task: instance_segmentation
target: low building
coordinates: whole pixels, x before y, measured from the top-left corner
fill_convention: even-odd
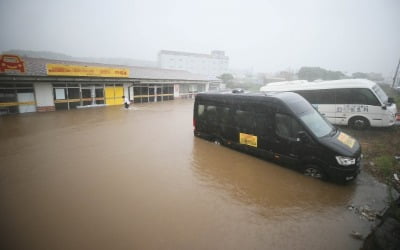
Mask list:
[[[158,55],[158,62],[160,68],[168,69],[185,70],[194,73],[205,75],[211,78],[211,79],[221,75],[228,72],[229,62],[229,57],[225,55],[225,51],[212,51],[211,54],[204,54],[183,52],[177,51],[161,50]]]
[[[38,58],[22,58],[15,55],[0,55],[0,114],[35,112],[42,112],[58,110],[66,110],[88,106],[98,106],[123,105],[123,96],[127,96],[133,103],[156,102],[170,100],[177,98],[189,98],[199,92],[207,91],[210,85],[221,82],[219,80],[181,70],[172,70],[155,68],[91,63],[53,60]]]

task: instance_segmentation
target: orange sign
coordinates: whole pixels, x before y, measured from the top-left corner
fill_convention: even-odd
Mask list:
[[[25,72],[24,63],[20,57],[16,55],[4,54],[5,55],[0,55],[0,72],[4,72],[7,70],[19,71],[19,72],[23,73]]]
[[[85,66],[75,65],[53,64],[47,64],[47,75],[56,76],[88,76],[88,77],[92,76],[99,77],[109,77],[128,78],[130,73],[128,68],[111,68],[105,67]]]

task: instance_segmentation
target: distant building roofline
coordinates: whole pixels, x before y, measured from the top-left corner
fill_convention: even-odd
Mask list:
[[[160,52],[159,50],[159,55],[164,54],[174,55],[191,56],[197,57],[214,58],[220,58],[229,59],[229,57],[227,56],[225,56],[224,51],[216,50],[212,51],[212,53],[210,54],[195,53],[189,52],[176,51],[168,50],[161,50]]]

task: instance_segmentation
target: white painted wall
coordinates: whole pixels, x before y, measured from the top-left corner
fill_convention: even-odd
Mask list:
[[[174,98],[178,98],[179,96],[180,88],[179,84],[174,84]]]
[[[53,88],[51,83],[34,83],[34,89],[37,106],[37,107],[54,106],[53,95]]]
[[[34,94],[35,93],[17,93],[17,101],[20,102],[33,102],[35,101]],[[33,103],[33,105],[27,105],[23,104],[25,105],[19,105],[18,107],[19,109],[19,113],[36,112],[36,107]]]
[[[130,85],[131,87],[131,83],[125,83],[123,84],[124,90],[124,95],[125,97],[129,97],[129,90],[130,92],[129,87]]]

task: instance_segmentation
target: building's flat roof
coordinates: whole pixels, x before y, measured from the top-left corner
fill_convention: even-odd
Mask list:
[[[214,59],[228,59],[228,56],[222,55],[203,54],[199,53],[184,52],[178,51],[162,50],[158,53],[161,54],[178,55],[187,56],[198,57]]]
[[[177,70],[147,67],[120,65],[106,64],[86,62],[74,61],[68,61],[48,59],[41,58],[21,57],[24,63],[25,71],[26,72],[22,73],[17,71],[7,71],[4,73],[0,73],[0,75],[10,75],[33,76],[47,76],[47,70],[46,65],[49,64],[77,65],[82,66],[95,66],[100,67],[123,68],[128,68],[130,72],[128,79],[148,79],[179,80],[204,81],[214,81],[219,79],[211,79],[207,76],[199,74],[192,73],[184,70]]]

